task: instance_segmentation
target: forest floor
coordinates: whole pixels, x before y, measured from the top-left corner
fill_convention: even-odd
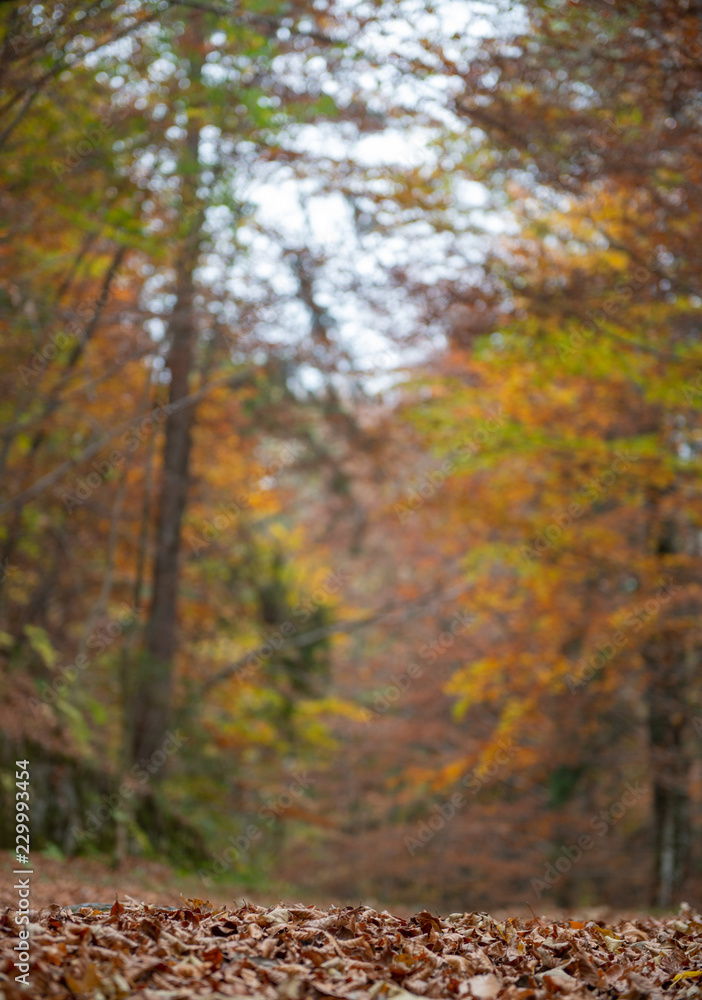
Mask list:
[[[18,919],[17,892],[5,878],[0,891],[0,1000],[91,998],[105,1000],[139,997],[143,1000],[245,1000],[420,1000],[431,997],[446,1000],[658,1000],[702,997],[702,918],[684,903],[677,915],[594,918],[498,917],[482,913],[456,913],[441,918],[425,910],[406,916],[362,905],[321,907],[290,903],[265,906],[250,902],[215,904],[187,895],[200,885],[196,876],[183,877],[154,862],[134,862],[113,870],[96,859],[68,861],[40,855],[31,883],[29,945],[21,944],[26,924]],[[12,855],[5,851],[0,858],[12,879]]]
[[[68,906],[89,902],[112,903],[117,895],[122,902],[127,898],[155,905],[180,905],[183,897],[196,898],[206,895],[215,906],[228,905],[252,900],[260,904],[274,905],[284,898],[310,896],[309,892],[300,893],[290,889],[253,889],[226,877],[207,890],[195,873],[185,873],[153,860],[129,858],[117,866],[100,857],[58,857],[43,853],[33,853],[34,874],[31,881],[31,906],[38,909],[51,905]],[[606,906],[579,908],[577,912],[561,909],[544,900],[539,906],[537,915],[556,920],[577,916],[582,919],[609,920],[623,918],[631,919],[646,915],[636,910],[615,910]],[[424,907],[419,899],[414,907],[396,900],[322,897],[317,894],[316,904],[324,906],[365,903],[379,910],[386,909],[399,916],[408,917]],[[13,887],[14,852],[0,850],[0,909],[17,904],[17,892]],[[501,908],[491,909],[491,915],[501,921],[511,917],[528,918],[535,914],[520,902],[508,910]]]
[[[113,902],[117,893],[121,901],[128,895],[138,902],[145,901],[151,904],[178,905],[181,901],[180,893],[187,897],[202,896],[204,889],[197,875],[185,875],[176,872],[168,866],[155,861],[130,858],[114,868],[106,859],[81,857],[73,858],[62,858],[33,853],[33,875],[30,883],[32,907],[39,909],[51,905],[67,906],[88,902]],[[17,891],[13,887],[14,852],[0,850],[0,908],[17,905]],[[216,898],[227,899],[232,902],[232,891],[229,886],[223,886]],[[241,890],[235,894],[239,897],[247,894]]]
[[[196,898],[171,907],[129,903],[83,908],[52,906],[31,912],[30,938],[15,909],[0,911],[0,996],[3,1000],[93,998],[97,1000],[138,997],[144,1000],[245,1000],[421,1000],[428,997],[467,1000],[657,1000],[701,997],[702,917],[686,908],[677,916],[614,922],[523,920],[513,918],[503,922],[483,913],[457,914],[441,919],[424,910],[407,919],[364,906],[323,909],[293,904],[265,908],[252,903],[220,909]]]

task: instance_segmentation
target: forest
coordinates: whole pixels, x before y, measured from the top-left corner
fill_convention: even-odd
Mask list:
[[[34,866],[155,859],[195,878],[203,900],[245,895],[461,912],[602,906],[662,913],[702,903],[702,8],[695,0],[84,0],[0,2],[0,849],[15,852],[15,762],[29,772],[29,835]]]

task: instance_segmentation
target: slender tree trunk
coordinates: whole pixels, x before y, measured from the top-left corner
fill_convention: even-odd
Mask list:
[[[191,432],[195,407],[188,406],[173,411],[166,420],[161,488],[157,503],[152,602],[146,629],[146,649],[135,691],[133,706],[131,760],[135,762],[151,757],[163,744],[171,717],[172,681],[177,639],[177,604],[182,523],[187,497],[191,449]],[[190,377],[193,367],[196,336],[194,309],[194,271],[197,263],[200,239],[200,221],[197,220],[186,240],[178,266],[176,301],[169,329],[170,344],[167,365],[171,375],[169,403],[176,404],[188,395]]]
[[[153,756],[164,744],[172,718],[173,677],[177,644],[177,603],[180,580],[179,568],[183,518],[188,492],[191,451],[191,433],[195,415],[195,405],[177,407],[189,394],[191,377],[194,373],[197,338],[194,298],[195,292],[194,273],[198,263],[204,219],[204,208],[197,194],[200,182],[199,151],[200,121],[194,116],[189,119],[185,142],[181,152],[182,216],[189,220],[187,232],[176,266],[176,301],[168,329],[169,349],[166,365],[170,373],[169,403],[175,407],[166,420],[161,485],[157,499],[152,598],[145,636],[145,652],[135,687],[127,757],[134,763]],[[203,63],[201,14],[188,19],[185,35],[190,44],[190,80],[193,87],[200,81]]]
[[[189,220],[187,232],[176,266],[176,300],[168,329],[169,349],[166,365],[170,373],[169,402],[174,407],[166,420],[160,490],[157,499],[154,550],[152,599],[146,628],[145,651],[135,686],[131,725],[126,727],[128,759],[135,763],[150,757],[164,745],[172,719],[173,678],[177,643],[177,601],[180,581],[179,568],[183,518],[188,492],[191,451],[191,433],[195,415],[195,405],[177,407],[189,394],[191,377],[194,372],[197,337],[194,298],[195,292],[194,273],[198,263],[205,212],[197,193],[200,181],[199,160],[200,121],[194,115],[189,121],[184,145],[181,151],[182,216]],[[201,15],[197,13],[187,21],[186,36],[190,43],[190,80],[193,85],[199,82],[203,64]]]
[[[681,901],[688,868],[691,838],[690,793],[692,761],[688,749],[689,710],[686,703],[689,669],[688,659],[676,635],[663,631],[649,643],[644,652],[648,668],[648,711],[653,807],[654,856],[653,860],[652,901],[657,907],[666,908]]]
[[[647,701],[653,814],[652,818],[654,846],[651,900],[653,905],[666,909],[681,901],[689,865],[691,838],[690,800],[692,763],[689,732],[692,714],[690,696],[692,677],[697,665],[698,651],[686,645],[682,638],[686,630],[680,627],[680,618],[700,613],[695,600],[691,607],[686,599],[684,608],[678,597],[670,605],[666,599],[667,608],[658,608],[657,628],[641,651],[647,668]],[[648,505],[650,512],[649,536],[661,565],[661,576],[665,577],[670,558],[688,551],[692,526],[663,505],[667,490],[649,490]]]

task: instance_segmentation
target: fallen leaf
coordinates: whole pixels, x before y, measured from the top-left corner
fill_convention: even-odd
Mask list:
[[[469,979],[468,982],[472,995],[480,1000],[491,1000],[496,997],[501,987],[500,982],[496,976],[492,973],[487,973],[474,976]]]

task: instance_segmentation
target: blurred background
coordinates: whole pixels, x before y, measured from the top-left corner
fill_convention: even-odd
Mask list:
[[[14,847],[14,761],[29,760],[32,848],[54,866],[164,863],[213,900],[233,893],[441,909],[701,905],[701,617],[702,6],[692,0],[490,3],[449,0],[180,0],[71,0],[0,5],[0,483],[1,847]]]

